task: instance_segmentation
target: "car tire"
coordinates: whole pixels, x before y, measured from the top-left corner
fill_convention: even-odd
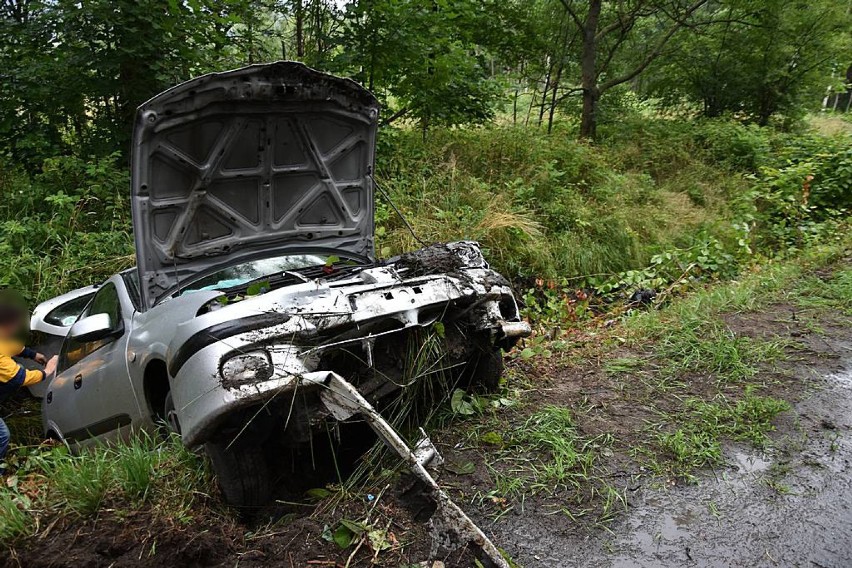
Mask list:
[[[496,392],[499,387],[499,383],[503,373],[504,367],[502,352],[499,348],[495,350],[490,349],[486,351],[479,351],[472,359],[470,364],[474,366],[471,377],[472,386],[480,385],[487,392]]]
[[[252,444],[234,444],[229,448],[227,443],[208,442],[205,446],[205,450],[212,463],[213,469],[217,477],[219,486],[226,503],[240,510],[245,514],[249,514],[259,507],[268,504],[271,493],[271,479],[267,460],[261,446]]]

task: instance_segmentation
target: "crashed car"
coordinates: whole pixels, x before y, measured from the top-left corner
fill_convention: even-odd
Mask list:
[[[131,196],[137,267],[115,275],[94,289],[80,290],[37,310],[32,326],[43,329],[53,321],[55,336],[63,335],[58,370],[43,397],[43,423],[46,435],[79,446],[169,427],[190,447],[205,447],[227,502],[252,507],[268,500],[275,482],[317,466],[311,438],[360,413],[386,443],[408,451],[380,416],[383,402],[414,386],[419,378],[404,375],[407,348],[430,332],[448,345],[444,363],[458,381],[494,387],[502,369],[501,351],[531,331],[521,319],[509,282],[490,269],[476,242],[439,243],[386,261],[377,261],[374,248],[373,166],[379,106],[373,95],[354,82],[318,72],[296,63],[282,62],[201,76],[158,95],[139,107],[133,136]],[[283,456],[302,456],[282,465]]]

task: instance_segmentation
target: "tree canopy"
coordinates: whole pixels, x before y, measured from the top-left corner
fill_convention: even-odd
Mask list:
[[[850,65],[850,8],[834,1],[754,0],[349,0],[4,0],[0,5],[0,153],[33,170],[47,157],[60,154],[91,156],[126,154],[134,109],[151,95],[200,73],[264,61],[292,59],[360,81],[384,101],[383,123],[407,122],[423,128],[483,123],[511,106],[512,120],[551,126],[556,115],[577,120],[579,135],[593,139],[603,111],[626,93],[660,105],[709,116],[729,113],[764,124],[777,115],[791,115],[817,105],[828,87],[844,89],[845,71]]]

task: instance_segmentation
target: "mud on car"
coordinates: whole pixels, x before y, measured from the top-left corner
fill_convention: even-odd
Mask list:
[[[352,81],[323,74],[296,63],[284,62],[201,76],[158,95],[139,107],[133,137],[131,203],[138,266],[100,284],[53,300],[36,310],[33,327],[62,338],[59,369],[43,396],[44,433],[78,446],[169,425],[188,447],[205,447],[227,501],[241,507],[265,503],[274,487],[310,477],[317,466],[316,436],[341,451],[358,446],[346,440],[346,426],[358,414],[404,457],[408,449],[381,416],[406,393],[419,393],[417,405],[430,405],[458,385],[496,386],[502,367],[501,352],[530,331],[520,317],[510,284],[488,266],[476,242],[439,243],[386,261],[377,261],[374,246],[373,166],[379,106],[373,95]],[[451,380],[434,381],[434,368],[412,372],[411,359],[427,341],[439,341],[441,375]]]

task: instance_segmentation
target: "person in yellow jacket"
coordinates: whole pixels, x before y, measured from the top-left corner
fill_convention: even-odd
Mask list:
[[[52,357],[49,361],[43,354],[37,352],[14,339],[21,328],[27,313],[25,309],[11,303],[1,303],[0,308],[0,402],[14,394],[19,389],[40,382],[55,372],[57,363],[57,356]],[[0,416],[0,473],[3,473],[2,464],[9,446],[10,431]],[[29,358],[44,366],[44,370],[27,370],[12,358],[16,356]]]

